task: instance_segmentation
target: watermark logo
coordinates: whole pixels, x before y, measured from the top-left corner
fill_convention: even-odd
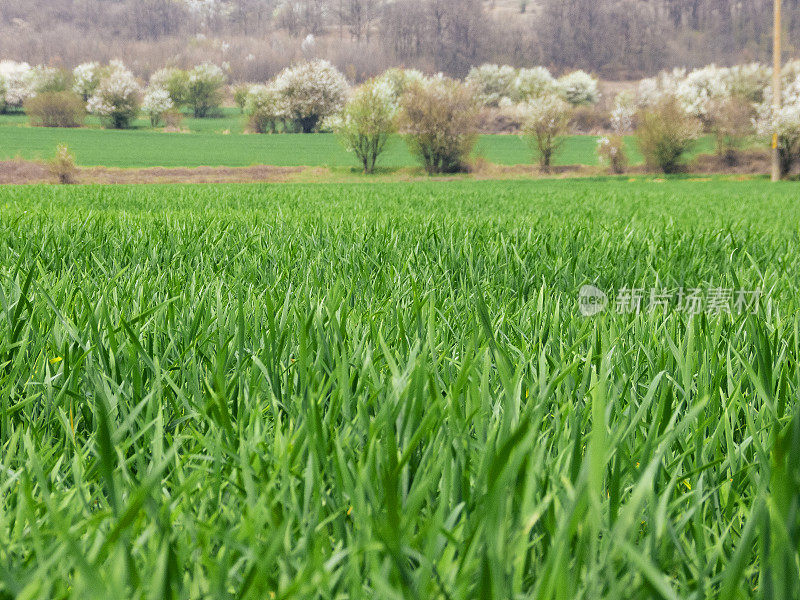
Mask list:
[[[628,314],[637,315],[643,313],[674,311],[689,314],[698,314],[703,313],[712,315],[754,313],[758,311],[762,293],[760,289],[752,290],[736,290],[728,288],[652,288],[648,289],[623,287],[618,290],[607,293],[594,286],[584,284],[579,293],[579,310],[583,316],[593,316],[603,312],[609,307],[618,314]]]
[[[609,303],[608,296],[601,290],[595,286],[585,285],[580,289],[579,298],[579,305],[581,314],[587,317],[595,315],[605,311]]]

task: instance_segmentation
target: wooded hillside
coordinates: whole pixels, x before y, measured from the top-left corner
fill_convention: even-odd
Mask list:
[[[363,78],[395,64],[463,76],[472,65],[490,61],[518,66],[541,64],[553,69],[584,68],[611,80],[651,74],[663,68],[769,59],[772,0],[298,0],[61,0],[0,0],[0,58],[72,66],[84,60],[121,58],[143,74],[168,62],[191,63],[206,59],[229,63],[235,78],[262,80],[297,59],[311,55],[329,58],[353,78]],[[800,29],[800,0],[784,0],[789,54],[794,54]]]

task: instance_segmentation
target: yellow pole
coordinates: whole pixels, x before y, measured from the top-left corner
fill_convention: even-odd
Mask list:
[[[782,29],[781,16],[782,0],[774,0],[774,45],[773,52],[774,56],[773,89],[773,108],[775,115],[781,106],[781,78],[782,62],[781,39]],[[778,135],[774,132],[772,142],[772,182],[779,181],[781,177],[778,144]]]

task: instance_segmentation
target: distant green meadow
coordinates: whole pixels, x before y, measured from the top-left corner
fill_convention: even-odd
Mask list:
[[[188,133],[167,133],[149,128],[149,121],[137,120],[134,129],[123,131],[103,130],[92,116],[87,121],[87,127],[78,129],[30,128],[24,115],[0,115],[0,159],[21,158],[35,160],[51,159],[58,144],[67,144],[81,166],[146,167],[249,166],[253,165],[355,167],[359,165],[354,156],[343,149],[333,134],[312,134],[244,135],[243,130],[245,117],[227,108],[223,117],[216,119],[184,119],[183,126]],[[475,155],[492,163],[503,165],[531,164],[534,160],[528,145],[518,135],[482,135],[478,142]],[[598,165],[596,152],[597,136],[569,136],[555,160],[556,165]],[[379,167],[394,168],[413,166],[417,164],[401,138],[395,137],[379,161]],[[629,137],[627,141],[631,163],[640,163],[642,159],[634,139]],[[703,139],[696,151],[711,151],[711,140]]]
[[[0,598],[362,599],[719,599],[800,597],[800,211],[796,184],[759,182],[597,180],[320,185],[24,186],[0,188]],[[625,288],[762,290],[761,301],[744,311],[688,311],[676,305],[622,314],[613,302]],[[578,291],[588,284],[610,294],[606,311],[583,317]],[[87,132],[102,140],[162,134]],[[291,137],[250,137],[262,143]]]

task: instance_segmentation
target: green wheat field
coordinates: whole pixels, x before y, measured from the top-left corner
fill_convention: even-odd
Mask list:
[[[137,120],[135,129],[121,131],[101,129],[93,116],[86,121],[89,127],[74,129],[29,127],[25,115],[0,115],[0,160],[19,158],[44,161],[52,158],[58,145],[64,144],[69,147],[79,165],[128,168],[165,167],[241,167],[262,164],[278,166],[301,166],[356,167],[360,164],[354,155],[344,150],[333,133],[313,134],[243,135],[245,120],[235,109],[225,109],[224,117],[213,119],[184,119],[184,133],[168,133],[148,129],[149,122]],[[517,135],[481,135],[475,151],[475,156],[500,165],[532,164],[534,158],[526,142]],[[554,163],[560,165],[599,165],[596,151],[598,136],[574,135],[567,138]],[[379,166],[393,169],[418,165],[400,136],[395,136],[379,160]],[[643,163],[635,138],[628,135],[627,146],[632,164]],[[706,137],[699,141],[691,154],[713,152],[713,139]]]
[[[0,194],[0,599],[216,598],[283,599],[723,599],[800,597],[800,292],[800,209],[796,184],[758,182],[597,180],[269,186],[5,187]],[[758,308],[748,312],[692,315],[677,310],[581,316],[577,292],[587,283],[607,291],[630,287],[722,287],[763,291]]]

